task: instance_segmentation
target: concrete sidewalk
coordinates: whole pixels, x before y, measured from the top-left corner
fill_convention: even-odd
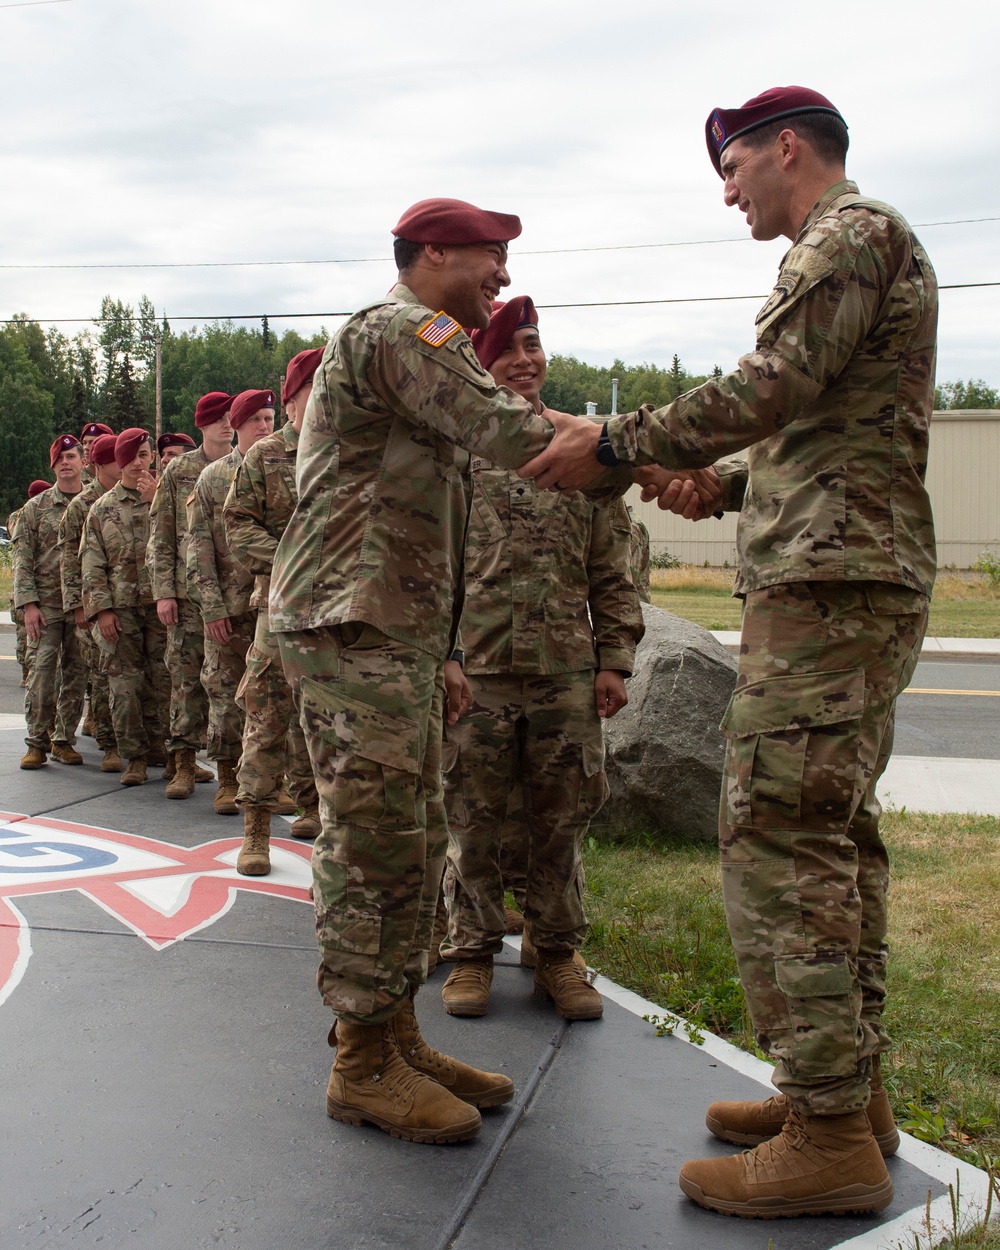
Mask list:
[[[936,637],[926,637],[922,642],[921,656],[926,659],[963,657],[1000,656],[1000,638],[993,639]],[[716,640],[728,650],[738,652],[741,634],[737,631],[711,631]]]

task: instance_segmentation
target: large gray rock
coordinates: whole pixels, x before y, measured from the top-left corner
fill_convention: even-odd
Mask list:
[[[707,630],[656,607],[642,605],[646,632],[637,650],[634,673],[628,684],[629,704],[605,725],[606,767],[612,795],[597,820],[615,835],[639,833],[716,840],[725,741],[718,728],[736,682],[736,661]]]

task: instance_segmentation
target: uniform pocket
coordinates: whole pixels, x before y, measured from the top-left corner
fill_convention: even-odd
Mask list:
[[[268,705],[268,683],[266,674],[273,662],[272,657],[251,646],[246,658],[246,668],[236,693],[236,702],[249,717],[259,718],[266,713]]]
[[[420,769],[420,725],[416,722],[369,705],[342,692],[338,686],[302,677],[300,687],[303,728],[307,736],[320,739],[329,750],[311,753],[332,786],[335,820],[350,825],[387,831],[413,830],[416,823],[417,781]]]
[[[590,741],[584,741],[581,750],[581,772],[582,776],[578,800],[577,813],[581,819],[591,820],[600,811],[610,794],[604,767],[605,750],[602,736]]]
[[[858,729],[865,702],[864,669],[834,671],[765,678],[734,691],[720,728],[729,741],[725,780],[728,824],[740,827],[775,828],[813,827],[817,816],[831,832],[849,817],[857,767]]]

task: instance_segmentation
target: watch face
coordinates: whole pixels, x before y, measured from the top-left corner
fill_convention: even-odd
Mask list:
[[[606,436],[602,436],[601,440],[597,443],[596,456],[600,464],[606,467],[616,467],[620,462],[614,450]]]

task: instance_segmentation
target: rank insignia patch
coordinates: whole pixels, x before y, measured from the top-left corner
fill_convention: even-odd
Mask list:
[[[440,347],[462,329],[461,325],[442,310],[430,321],[424,324],[417,332],[416,336],[433,347]]]

